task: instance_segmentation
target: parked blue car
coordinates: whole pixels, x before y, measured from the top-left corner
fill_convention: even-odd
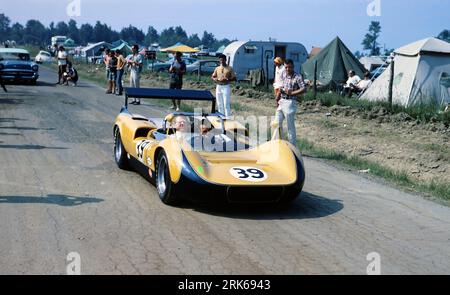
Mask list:
[[[201,74],[212,74],[216,68],[221,64],[218,60],[199,60],[189,65],[187,65],[187,72],[193,74],[199,74],[199,71],[201,71],[200,75]]]
[[[173,59],[172,59],[168,61],[163,61],[157,60],[152,63],[150,60],[148,63],[148,68],[150,71],[157,72],[167,72],[172,64],[173,63]],[[189,58],[183,57],[182,59],[186,64],[187,66],[197,61],[197,59],[193,58]]]
[[[14,48],[0,48],[0,75],[3,81],[24,82],[28,82],[32,84],[36,84],[36,82],[39,77],[39,66],[34,62],[30,59],[30,54],[27,50]]]

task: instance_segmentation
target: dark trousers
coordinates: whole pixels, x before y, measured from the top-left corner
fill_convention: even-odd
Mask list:
[[[122,78],[124,73],[124,69],[120,69],[122,70],[117,70],[116,86],[118,90],[118,93],[121,95],[123,91]]]
[[[342,86],[338,88],[338,90],[341,96],[348,96],[350,99],[354,93],[358,94],[362,91],[360,89],[355,86],[356,85],[351,84],[350,87]]]
[[[169,86],[169,89],[182,89],[182,84],[183,84],[181,79],[172,79]],[[175,107],[179,107],[181,104],[181,100],[178,100],[172,99],[172,102]]]

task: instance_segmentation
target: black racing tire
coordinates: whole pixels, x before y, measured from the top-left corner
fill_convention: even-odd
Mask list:
[[[116,130],[114,134],[114,155],[115,161],[117,165],[120,169],[127,170],[130,168],[129,162],[127,157],[127,153],[123,145],[119,128],[116,128]]]
[[[298,198],[299,198],[302,191],[302,187],[287,187],[284,195],[281,199],[279,203],[282,205],[288,205]]]
[[[172,182],[170,178],[169,163],[165,152],[161,151],[158,155],[156,164],[155,179],[157,191],[160,198],[163,203],[167,205],[173,205],[177,204],[179,200],[175,193],[175,186],[173,182]]]

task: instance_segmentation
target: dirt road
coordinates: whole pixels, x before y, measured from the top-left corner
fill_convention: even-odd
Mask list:
[[[56,75],[42,68],[39,86],[8,86],[9,93],[0,93],[0,274],[66,274],[67,253],[77,252],[81,255],[81,274],[365,274],[368,264],[367,255],[372,252],[380,253],[382,274],[450,274],[450,209],[417,196],[408,194],[312,159],[305,159],[307,181],[301,197],[288,209],[222,209],[209,206],[187,205],[178,208],[165,206],[160,201],[154,187],[138,174],[119,170],[112,159],[112,124],[123,102],[121,97],[106,95],[99,87],[81,82],[78,88],[51,85]],[[147,115],[160,115],[162,110],[145,101],[143,106],[131,108]]]

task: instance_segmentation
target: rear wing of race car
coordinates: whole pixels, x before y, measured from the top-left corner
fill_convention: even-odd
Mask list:
[[[212,113],[216,113],[216,100],[209,90],[187,90],[173,89],[151,88],[125,88],[125,108],[128,108],[128,98],[157,99],[173,99],[189,101],[210,101],[212,104]]]

